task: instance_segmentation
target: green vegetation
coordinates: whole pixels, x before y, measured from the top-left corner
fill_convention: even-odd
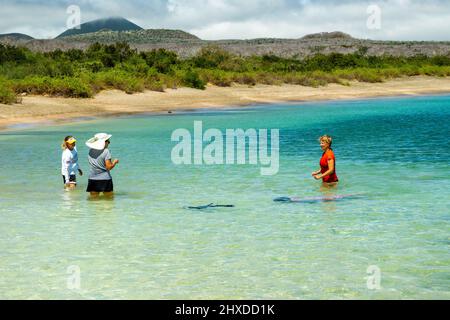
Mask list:
[[[5,79],[0,78],[0,103],[5,104],[10,104],[18,102],[18,99],[14,91],[9,84]]]
[[[127,42],[127,43],[140,44],[159,43],[163,42],[178,43],[194,42],[201,41],[199,38],[191,34],[178,30],[156,29],[152,29],[148,30],[128,31],[115,31],[105,30],[96,32],[74,35],[62,38],[72,41],[77,41],[93,43],[95,42],[104,43]]]
[[[135,24],[128,20],[121,17],[112,17],[108,18],[100,19],[90,21],[82,24],[77,28],[72,28],[67,30],[58,36],[57,38],[65,37],[70,36],[76,36],[88,34],[97,32],[101,30],[128,31],[135,30],[143,30],[141,27]]]
[[[352,81],[375,83],[398,77],[422,75],[445,77],[450,75],[450,56],[425,57],[421,55],[410,57],[379,56],[367,56],[367,50],[362,48],[353,54],[317,54],[302,60],[292,58],[288,59],[270,55],[243,57],[232,54],[217,47],[205,47],[194,57],[182,60],[173,52],[162,49],[139,53],[125,42],[119,42],[113,45],[95,43],[85,51],[74,49],[66,51],[57,50],[46,53],[33,52],[28,49],[0,44],[0,103],[13,103],[17,101],[16,96],[24,93],[71,97],[88,98],[105,89],[120,89],[130,94],[147,90],[163,91],[167,88],[176,88],[182,86],[204,89],[208,83],[219,86],[230,86],[234,84],[252,85],[261,84],[273,85],[292,84],[316,87],[333,83],[348,85]]]

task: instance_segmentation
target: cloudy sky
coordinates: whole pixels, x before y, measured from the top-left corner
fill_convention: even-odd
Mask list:
[[[53,38],[65,30],[69,19],[67,8],[72,5],[79,6],[81,14],[81,22],[112,16],[122,16],[145,28],[162,28],[181,29],[192,33],[203,39],[242,39],[266,37],[298,38],[310,33],[329,31],[342,31],[360,38],[395,40],[450,40],[450,0],[374,0],[370,1],[358,0],[138,0],[0,0],[0,33],[21,32],[37,38]]]

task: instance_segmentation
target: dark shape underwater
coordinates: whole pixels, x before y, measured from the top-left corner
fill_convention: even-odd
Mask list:
[[[305,198],[293,197],[279,197],[274,199],[275,202],[288,203],[309,203],[328,202],[332,202],[344,200],[355,199],[359,199],[363,197],[361,194],[355,194],[351,195],[341,195],[327,196],[309,197]]]
[[[214,208],[232,208],[236,206],[232,205],[218,205],[211,203],[210,204],[201,206],[191,206],[187,207],[188,209],[205,210],[203,209]]]

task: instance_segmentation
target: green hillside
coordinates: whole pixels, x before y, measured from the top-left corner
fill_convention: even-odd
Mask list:
[[[86,34],[96,32],[103,30],[118,31],[142,30],[142,28],[126,19],[119,17],[112,17],[110,18],[100,19],[88,22],[82,24],[77,28],[69,29],[61,34],[56,38],[61,38],[69,36]]]

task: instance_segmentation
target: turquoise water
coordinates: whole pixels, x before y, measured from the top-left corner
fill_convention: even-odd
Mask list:
[[[252,107],[211,112],[198,112],[175,115],[132,117],[34,128],[0,133],[0,298],[73,299],[430,299],[450,299],[450,188],[449,150],[450,96],[431,96]],[[194,120],[202,120],[205,128],[280,128],[280,170],[276,176],[260,176],[259,166],[246,165],[202,166],[174,166],[170,158],[172,147],[171,132],[179,127],[192,130]],[[63,192],[60,170],[60,140],[69,133],[83,142],[97,132],[113,133],[111,152],[122,161],[113,173],[116,195],[114,200],[88,201],[85,191],[87,177],[79,178],[80,184],[76,192]],[[340,184],[336,190],[324,190],[309,174],[317,168],[321,152],[316,139],[325,132],[333,135]],[[356,193],[363,197],[341,201],[304,204],[281,204],[271,201],[277,196],[308,197]],[[367,287],[368,266],[377,266],[381,272],[381,288],[372,291]],[[185,206],[211,203],[234,204],[235,208],[213,209],[203,211],[187,210]],[[80,287],[74,290],[67,286],[69,266],[77,266],[80,271]],[[87,172],[87,148],[81,142],[78,146],[81,167]]]

